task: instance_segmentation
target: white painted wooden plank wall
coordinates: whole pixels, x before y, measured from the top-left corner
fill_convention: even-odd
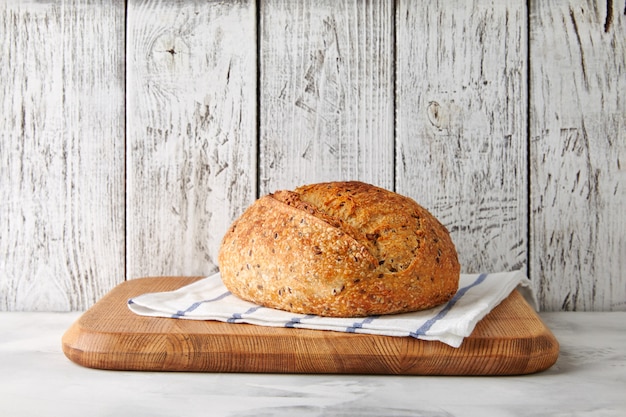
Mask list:
[[[526,269],[527,233],[527,131],[527,15],[525,1],[489,2],[467,2],[462,0],[435,2],[419,2],[407,0],[400,2],[397,13],[397,55],[397,191],[410,196],[428,208],[448,227],[459,250],[459,258],[465,272]]]
[[[442,1],[438,2],[240,0],[236,1],[76,1],[24,2],[7,0],[0,3],[0,103],[0,310],[71,310],[88,308],[116,283],[139,276],[207,274],[215,270],[217,248],[225,228],[257,195],[303,183],[334,179],[361,179],[411,196],[434,212],[452,231],[465,271],[523,268],[530,275],[544,310],[626,310],[626,223],[623,219],[626,142],[626,9],[615,1],[599,4],[582,0],[543,2]]]
[[[601,2],[587,1],[551,2],[533,2],[530,31],[532,71],[530,135],[531,232],[530,259],[531,270],[539,296],[545,308],[555,310],[626,310],[626,155],[626,4],[617,1]]]
[[[389,189],[394,187],[394,53],[393,2],[385,0],[362,1],[350,0],[303,1],[269,0],[261,3],[260,38],[261,92],[260,99],[260,189],[263,194],[279,189],[291,189],[300,184],[321,181],[357,179]]]
[[[0,1],[0,236],[0,310],[73,310],[86,308],[124,277],[124,38],[124,3],[120,1],[97,3],[79,0],[59,2]]]
[[[127,16],[127,145],[127,197],[126,201],[127,277],[150,275],[201,275],[217,271],[216,260],[221,238],[230,223],[256,197],[256,58],[255,7],[252,1],[207,2],[203,0],[178,2],[139,1],[129,0]]]

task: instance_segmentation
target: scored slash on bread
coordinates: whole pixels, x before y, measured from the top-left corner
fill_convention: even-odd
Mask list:
[[[460,270],[456,249],[446,228],[432,214],[408,197],[360,181],[320,183],[302,186],[292,191],[278,191],[258,199],[235,221],[224,236],[218,259],[223,283],[234,295],[263,306],[299,313],[338,317],[358,317],[415,311],[431,308],[450,300],[457,290]]]

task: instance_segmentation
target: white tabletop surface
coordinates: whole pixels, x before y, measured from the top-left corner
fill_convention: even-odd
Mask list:
[[[540,315],[560,342],[560,355],[556,364],[546,371],[534,375],[507,377],[459,377],[243,374],[130,372],[97,370],[82,367],[68,360],[61,351],[61,336],[81,313],[6,313],[0,313],[0,416],[14,417],[29,416],[169,416],[332,416],[355,417],[388,416],[600,416],[626,416],[626,313],[550,313]]]

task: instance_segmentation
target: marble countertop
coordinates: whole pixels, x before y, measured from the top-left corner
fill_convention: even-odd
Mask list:
[[[345,417],[394,416],[608,416],[626,416],[626,313],[542,313],[541,317],[559,341],[561,350],[557,363],[546,371],[531,375],[507,377],[439,377],[407,376],[240,374],[130,372],[97,370],[82,367],[68,360],[61,351],[61,337],[81,313],[34,313],[4,312],[0,315],[0,416],[152,416],[341,416]]]

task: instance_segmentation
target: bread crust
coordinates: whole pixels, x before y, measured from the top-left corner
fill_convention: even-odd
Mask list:
[[[262,197],[252,204],[232,225],[224,236],[218,259],[223,282],[231,292],[241,298],[264,306],[298,313],[337,317],[359,317],[407,312],[428,309],[448,301],[457,292],[460,269],[456,250],[447,230],[436,218],[410,198],[362,182],[332,182],[307,185],[292,191],[280,191]]]

